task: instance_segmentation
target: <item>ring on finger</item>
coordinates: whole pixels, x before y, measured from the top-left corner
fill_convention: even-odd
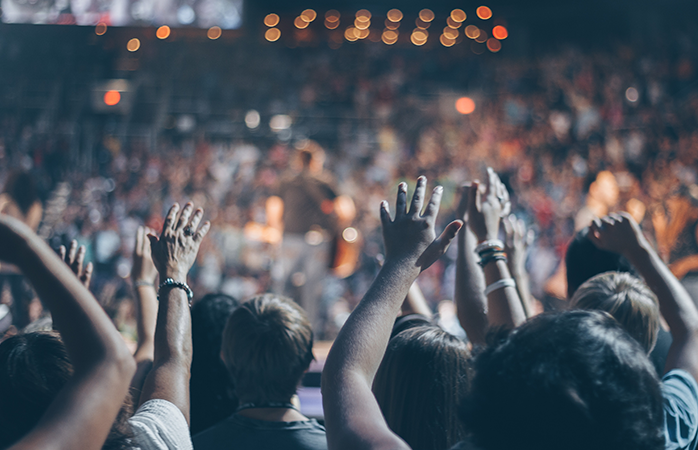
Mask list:
[[[194,235],[194,231],[192,227],[188,227],[184,228],[183,232],[185,236],[192,236]]]

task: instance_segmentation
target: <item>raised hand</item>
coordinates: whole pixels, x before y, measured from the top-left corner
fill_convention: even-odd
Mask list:
[[[71,269],[85,287],[89,289],[90,284],[93,271],[93,264],[90,262],[83,267],[86,250],[85,246],[78,246],[78,242],[76,240],[72,240],[68,251],[62,244],[59,248],[59,254],[61,258]]]
[[[488,177],[484,192],[478,181],[473,182],[469,190],[468,209],[468,224],[480,242],[488,240],[497,239],[499,232],[499,227],[501,219],[509,214],[511,208],[508,191],[492,168],[487,168]]]
[[[140,225],[137,230],[136,241],[133,256],[133,264],[131,272],[131,278],[133,283],[142,282],[153,284],[158,274],[152,258],[150,240],[145,237],[148,235],[154,235],[154,230]]]
[[[198,227],[203,215],[203,211],[200,207],[194,211],[193,203],[188,203],[180,210],[179,204],[175,203],[170,209],[164,223],[162,232],[160,236],[148,235],[150,243],[153,262],[162,278],[171,278],[176,281],[185,282],[187,274],[194,263],[202,240],[210,228],[210,222],[206,221],[199,229]]]
[[[533,243],[534,235],[533,230],[527,230],[523,220],[517,218],[512,214],[502,220],[504,227],[506,237],[505,244],[505,251],[508,257],[510,271],[514,274],[525,270],[525,263],[527,248]]]
[[[587,238],[597,247],[603,250],[609,251],[621,254],[627,257],[639,249],[649,246],[639,226],[631,216],[624,212],[612,214],[601,219],[595,219],[590,226],[590,231]]]
[[[458,219],[463,221],[464,223],[468,223],[468,214],[469,204],[470,192],[472,185],[469,183],[462,185],[459,191],[460,195],[460,199],[458,205],[456,209],[456,215]]]
[[[386,254],[386,262],[395,262],[417,268],[421,271],[427,268],[432,264],[444,253],[462,225],[462,221],[457,220],[449,224],[438,238],[436,237],[435,224],[443,191],[441,185],[435,188],[423,214],[421,212],[424,202],[427,180],[422,176],[418,178],[416,189],[411,202],[409,210],[407,210],[407,187],[405,183],[400,183],[397,196],[395,218],[391,220],[388,204],[385,200],[381,205],[381,217]]]

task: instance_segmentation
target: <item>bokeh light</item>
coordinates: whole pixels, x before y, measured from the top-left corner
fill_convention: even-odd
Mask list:
[[[369,28],[371,23],[370,20],[361,20],[357,18],[354,23],[355,28],[359,30],[365,30]]]
[[[344,35],[347,40],[351,42],[358,40],[357,32],[356,28],[352,27],[348,27],[345,31]]]
[[[400,10],[396,9],[392,9],[388,11],[387,15],[387,19],[392,22],[397,22],[401,21],[403,17],[403,13]]]
[[[300,14],[301,19],[309,23],[313,22],[316,18],[317,17],[317,13],[312,9],[306,9]]]
[[[429,9],[422,9],[419,13],[419,19],[420,19],[425,22],[430,22],[435,19],[434,18],[435,16],[433,11]]]
[[[466,20],[467,16],[465,12],[461,9],[455,9],[450,13],[450,18],[454,21],[458,23],[460,23]]]
[[[157,38],[162,40],[166,39],[170,36],[171,32],[171,30],[169,26],[165,25],[160,27],[156,30],[156,36]]]
[[[473,25],[467,25],[465,29],[465,34],[468,38],[473,39],[477,39],[480,34],[480,30],[477,26]]]
[[[455,40],[458,36],[459,34],[457,29],[454,29],[449,27],[445,27],[443,31],[443,36],[447,37],[448,39]]]
[[[446,34],[442,34],[440,37],[440,43],[446,47],[450,47],[454,45],[456,41],[454,40],[456,39],[449,38]]]
[[[279,16],[278,15],[274,13],[269,13],[264,19],[264,24],[268,27],[274,27],[279,24],[280,20]]]
[[[390,30],[385,30],[382,34],[381,39],[384,43],[388,45],[392,45],[396,43],[400,34],[396,31]]]
[[[98,23],[95,28],[95,31],[96,35],[101,36],[105,34],[107,30],[107,26],[106,24],[102,22],[103,23]]]
[[[117,105],[120,101],[121,99],[121,95],[118,91],[114,90],[109,90],[104,94],[104,98],[103,99],[105,104],[109,106],[113,106]]]
[[[385,25],[386,29],[393,30],[397,30],[400,26],[400,22],[391,22],[390,20],[386,19],[385,21]]]
[[[339,27],[340,23],[340,21],[338,20],[333,22],[326,19],[324,23],[326,28],[333,30]]]
[[[131,52],[135,52],[139,49],[141,44],[139,39],[135,38],[133,38],[128,41],[127,46],[127,50]]]
[[[508,36],[508,30],[503,26],[502,25],[498,25],[493,28],[492,33],[493,37],[499,40],[503,40],[507,38]]]
[[[415,29],[412,33],[410,39],[411,41],[414,45],[419,46],[423,45],[427,42],[428,36],[428,32],[425,30],[419,29]]]
[[[461,22],[457,22],[455,21],[449,16],[447,19],[447,26],[455,29],[459,28],[462,24]]]
[[[634,103],[638,101],[639,99],[639,94],[638,90],[634,87],[628,87],[626,90],[625,94],[626,98],[629,102]]]
[[[489,38],[487,41],[487,47],[491,52],[495,53],[500,51],[502,47],[501,42],[498,40],[494,38]]]
[[[475,111],[476,106],[474,100],[468,97],[461,97],[456,101],[455,106],[458,113],[465,115],[470,114]]]
[[[426,22],[422,20],[419,18],[417,18],[415,22],[416,27],[420,29],[426,30],[427,29],[431,26],[431,23],[430,22]]]
[[[325,13],[325,20],[329,22],[337,22],[339,21],[341,16],[339,12],[336,10],[330,10]]]
[[[214,27],[209,28],[207,32],[207,37],[212,40],[216,40],[220,38],[222,34],[222,32],[221,28],[217,26],[212,26]]]
[[[477,8],[476,13],[479,18],[483,20],[487,20],[491,18],[492,16],[492,12],[490,8],[486,6],[481,6]]]
[[[270,42],[274,42],[278,40],[281,36],[281,31],[277,28],[269,28],[265,33],[265,39]]]
[[[360,9],[362,10],[357,11],[356,16],[355,14],[356,18],[358,18],[364,20],[370,20],[372,16],[370,12],[371,11],[369,11],[365,9]]]
[[[479,43],[485,43],[487,40],[489,36],[487,34],[484,30],[480,29],[479,31],[479,35],[475,38],[475,41]]]
[[[300,17],[301,16],[295,18],[294,23],[295,27],[299,29],[304,29],[308,27],[309,23],[302,19],[304,18]]]

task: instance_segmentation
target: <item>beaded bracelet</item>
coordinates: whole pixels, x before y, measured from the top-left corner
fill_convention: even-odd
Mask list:
[[[166,278],[160,285],[158,291],[158,302],[160,299],[160,294],[163,288],[167,288],[171,289],[176,288],[184,290],[186,293],[189,305],[190,307],[192,302],[193,297],[193,293],[189,286],[185,283],[179,282],[171,278]]]
[[[495,250],[504,251],[504,244],[501,240],[497,239],[493,239],[491,240],[487,240],[482,242],[475,247],[474,252],[480,254],[489,250]]]

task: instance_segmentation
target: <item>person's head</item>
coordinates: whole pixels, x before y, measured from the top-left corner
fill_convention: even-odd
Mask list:
[[[237,398],[234,394],[233,384],[221,359],[221,342],[224,328],[228,319],[240,302],[233,297],[223,294],[208,294],[194,304],[191,311],[192,329],[193,357],[190,382],[191,428],[192,434],[202,431],[227,417],[234,412],[238,404]]]
[[[635,271],[627,259],[619,254],[599,249],[588,239],[589,227],[586,227],[577,233],[568,246],[565,258],[567,283],[567,295],[568,299],[572,298],[576,290],[586,281],[596,275],[611,271],[635,274]]]
[[[321,146],[316,142],[312,140],[304,140],[297,145],[298,153],[298,157],[302,168],[313,173],[317,173],[322,172],[326,157],[325,152]]]
[[[512,448],[588,450],[659,450],[664,448],[662,397],[658,378],[642,347],[624,331],[612,317],[600,311],[568,311],[560,313],[546,314],[535,317],[483,351],[476,359],[474,365],[475,373],[470,392],[462,405],[462,417],[467,428],[472,434],[473,443],[483,450],[508,450]]]
[[[241,402],[250,402],[261,403],[289,401],[296,392],[297,387],[312,361],[313,333],[311,326],[303,310],[292,299],[272,294],[264,294],[255,297],[242,304],[232,313],[224,329],[221,355],[235,386],[235,391]]]
[[[657,299],[653,292],[640,280],[627,273],[607,272],[591,278],[578,288],[571,300],[571,308],[576,309],[605,311],[615,318],[622,327],[635,339],[639,342],[648,355],[655,346],[659,329],[660,315]]]
[[[34,203],[39,200],[39,196],[36,184],[30,174],[22,171],[18,171],[11,174],[5,184],[4,190],[12,199],[16,204],[22,213],[26,215]]]
[[[373,391],[389,427],[415,450],[439,450],[449,448],[461,440],[464,435],[462,425],[458,417],[457,401],[469,387],[468,366],[469,352],[465,342],[432,325],[411,328],[401,332],[391,339],[373,383]]]
[[[0,424],[0,448],[8,447],[20,439],[36,426],[40,419],[56,396],[73,374],[73,369],[64,345],[55,333],[38,332],[17,335],[9,338],[0,344]],[[126,402],[122,408],[103,447],[106,450],[127,449],[130,432],[127,423],[131,410],[130,402]]]

